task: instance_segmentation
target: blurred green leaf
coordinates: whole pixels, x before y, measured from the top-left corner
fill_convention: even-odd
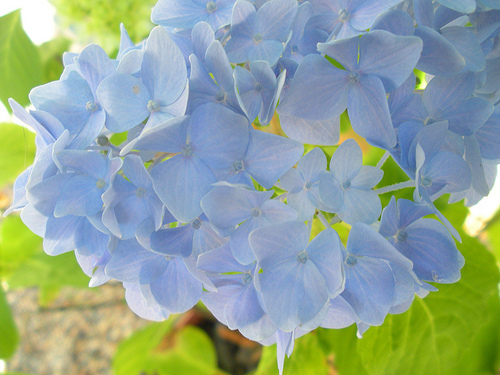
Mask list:
[[[64,37],[56,37],[58,38],[49,41],[42,44],[39,49],[42,61],[44,82],[45,83],[52,81],[58,80],[63,72],[64,67],[62,60],[63,53],[70,49],[71,41]]]
[[[42,253],[42,238],[31,232],[23,223],[19,216],[12,215],[2,220],[0,227],[0,280],[8,280],[11,275],[17,270],[30,258],[38,254]]]
[[[19,125],[8,123],[0,123],[0,188],[7,183],[13,183],[18,175],[30,165],[32,164],[35,154],[35,143],[34,145],[35,134],[29,130]]]
[[[56,296],[61,287],[68,286],[83,288],[88,288],[89,277],[84,274],[77,262],[73,251],[56,256],[50,256],[44,253],[40,253],[26,260],[23,266],[18,269],[12,276],[9,281],[10,288],[31,287],[35,286],[40,288],[40,305],[46,305],[52,301]]]
[[[19,9],[0,18],[0,61],[0,70],[2,73],[2,78],[0,81],[0,99],[9,110],[10,110],[7,100],[10,96],[22,105],[29,104],[28,94],[33,87],[43,83],[43,74],[40,56],[37,48],[22,29]]]
[[[372,375],[395,375],[406,374],[411,369],[411,375],[477,375],[481,373],[492,373],[498,360],[498,332],[500,317],[500,305],[498,294],[499,271],[492,256],[478,240],[467,236],[461,231],[463,242],[459,247],[467,261],[462,271],[462,278],[458,283],[447,285],[438,285],[440,291],[432,293],[424,299],[416,298],[412,306],[405,314],[389,315],[382,326],[370,328],[361,340],[353,339],[356,330],[352,328],[335,332],[323,331],[318,332],[324,347],[329,348],[335,355],[335,364],[339,370],[340,375],[359,375],[364,373]],[[459,222],[464,220],[461,210],[447,209],[447,214],[454,221]]]
[[[7,302],[5,294],[1,286],[0,287],[0,354],[0,358],[8,358],[13,355],[16,350],[17,346],[19,342],[19,337],[18,332],[11,314],[10,308]]]
[[[225,374],[217,366],[217,358],[213,344],[207,334],[198,327],[187,326],[179,330],[173,328],[174,317],[165,322],[152,324],[146,328],[135,333],[125,341],[120,344],[113,360],[113,369],[115,375],[145,374],[152,375],[210,375]]]
[[[317,335],[314,331],[296,340],[294,350],[290,358],[285,358],[283,375],[325,375],[329,374],[329,363],[327,358],[321,349],[320,343]],[[277,375],[278,371],[276,353],[276,344],[263,348],[262,356],[257,369],[254,375]]]

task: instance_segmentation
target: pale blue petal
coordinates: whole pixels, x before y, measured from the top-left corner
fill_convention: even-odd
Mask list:
[[[202,213],[200,205],[200,201],[211,188],[212,183],[216,183],[216,178],[212,171],[197,157],[185,157],[181,155],[177,155],[156,166],[151,170],[151,174],[154,188],[159,197],[171,213],[180,221],[185,222],[189,222],[194,219]]]
[[[374,145],[385,149],[389,149],[396,145],[396,135],[392,123],[385,91],[382,83],[378,77],[374,76],[363,76],[357,84],[352,85],[349,91],[348,98],[348,112],[351,124],[355,132],[363,137],[370,143]]]
[[[338,144],[340,133],[340,118],[337,116],[333,118],[324,120],[309,120],[290,115],[280,115],[280,123],[283,130],[289,138],[308,144],[331,146]]]

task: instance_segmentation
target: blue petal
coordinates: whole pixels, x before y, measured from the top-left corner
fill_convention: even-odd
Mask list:
[[[349,78],[349,74],[345,71],[335,67],[326,59],[318,55],[308,55],[304,59],[296,71],[292,84],[285,97],[280,103],[278,107],[278,113],[281,115],[291,115],[306,119],[319,120],[331,119],[340,116],[347,106],[347,94]]]
[[[249,131],[249,126],[248,121],[244,116],[237,114],[223,106],[211,103],[208,103],[195,109],[191,117],[189,135],[194,149],[194,153],[205,163],[212,168],[219,169],[230,167],[235,160],[241,160],[243,156],[248,143]]]
[[[193,235],[194,229],[189,223],[178,227],[162,229],[152,233],[150,242],[151,250],[158,253],[173,256],[178,256],[187,257],[191,255],[193,248]]]
[[[162,321],[168,319],[170,314],[167,310],[162,308],[157,304],[152,306],[148,306],[146,300],[142,294],[139,284],[127,283],[123,283],[124,288],[126,289],[125,293],[125,297],[127,304],[132,311],[140,317],[144,319],[155,321]]]
[[[370,143],[374,145],[385,149],[389,149],[396,145],[396,135],[392,123],[385,91],[382,83],[380,79],[374,76],[362,76],[358,83],[351,86],[348,96],[348,113],[353,129]]]
[[[150,284],[151,293],[158,303],[172,313],[179,313],[184,312],[191,308],[200,300],[202,293],[202,284],[197,279],[193,277],[184,264],[182,258],[174,258],[167,262],[167,267],[162,275]]]
[[[151,32],[146,44],[142,67],[142,78],[144,83],[149,90],[154,100],[160,102],[161,106],[167,106],[175,102],[182,94],[185,91],[187,79],[187,69],[185,61],[180,50],[163,27],[156,27]]]
[[[95,94],[98,86],[103,79],[111,74],[115,73],[116,69],[115,65],[102,48],[95,44],[91,44],[83,49],[75,61],[79,71],[89,84],[91,91]]]
[[[290,115],[280,115],[280,124],[284,132],[289,138],[308,144],[331,146],[338,143],[340,135],[340,118],[337,116],[333,118],[324,120],[309,120]]]
[[[190,157],[185,157],[181,155],[177,155],[156,166],[151,170],[151,174],[155,191],[171,213],[180,221],[185,222],[190,222],[202,213],[200,205],[200,201],[211,188],[211,184],[216,182],[216,178],[212,171],[198,158],[194,156]]]
[[[456,48],[438,32],[426,26],[420,26],[415,29],[414,35],[420,37],[423,42],[422,56],[416,66],[417,69],[421,70],[434,75],[447,76],[458,74],[465,68],[466,61]]]
[[[388,32],[381,30],[375,30],[361,37],[359,44],[359,53],[360,57],[359,62],[358,69],[367,75],[377,75],[382,81],[388,92],[391,91],[403,84],[411,73],[419,60],[422,50],[422,40],[417,37],[396,36]]]
[[[244,168],[251,174],[254,179],[266,189],[270,189],[284,173],[297,163],[303,153],[303,146],[301,143],[279,136],[252,129],[250,133],[250,139],[244,163]]]
[[[141,80],[133,76],[122,74],[115,74],[104,79],[101,83],[97,91],[97,96],[100,103],[106,112],[106,127],[113,132],[122,132],[130,129],[139,124],[148,117],[150,113],[147,107],[149,99],[152,99],[151,94]]]
[[[367,324],[376,326],[382,324],[391,306],[395,296],[395,283],[392,271],[386,262],[382,260],[366,257],[359,257],[355,266],[345,266],[346,280],[345,290],[341,295],[351,306],[361,321]]]
[[[368,224],[375,222],[379,218],[382,207],[379,196],[372,190],[361,190],[353,187],[344,191],[344,209],[338,213],[338,216],[345,222],[352,225],[357,222],[362,222]]]

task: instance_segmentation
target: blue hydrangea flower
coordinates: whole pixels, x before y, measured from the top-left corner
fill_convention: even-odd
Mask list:
[[[220,184],[212,189],[201,201],[203,211],[220,234],[224,236],[230,236],[230,243],[232,252],[237,261],[245,265],[250,264],[256,260],[249,243],[249,236],[252,231],[258,228],[288,221],[294,221],[297,217],[297,212],[292,208],[277,200],[270,199],[274,191],[261,192],[249,189],[243,186],[236,186],[228,184]]]
[[[155,128],[147,130],[131,147],[141,150],[172,153],[176,155],[153,167],[151,173],[154,189],[169,211],[180,221],[186,223],[191,221],[201,214],[200,200],[209,192],[213,183],[218,181],[212,169],[229,168],[235,160],[241,160],[244,155],[249,135],[249,126],[248,121],[245,117],[235,113],[221,105],[208,103],[195,109],[191,116],[177,117]]]
[[[258,265],[262,271],[256,274],[256,285],[261,294],[266,311],[278,328],[285,332],[290,332],[299,327],[313,327],[318,326],[324,318],[329,305],[329,300],[336,297],[344,288],[344,281],[340,240],[336,232],[332,229],[324,230],[309,243],[309,230],[305,224],[298,222],[290,222],[256,229],[250,235],[250,243],[257,259]]]
[[[377,220],[381,211],[381,205],[380,200],[377,194],[372,188],[379,183],[383,176],[383,171],[377,168],[369,166],[363,166],[362,161],[363,155],[360,147],[352,138],[342,143],[331,158],[330,163],[330,172],[323,172],[319,178],[319,198],[324,205],[330,209],[326,210],[334,212],[344,221],[350,224],[358,222],[362,222],[370,224]]]
[[[384,237],[405,256],[413,262],[413,269],[415,273],[421,280],[426,281],[444,283],[454,283],[460,279],[460,270],[464,264],[464,258],[457,249],[454,240],[446,228],[438,220],[422,218],[434,212],[426,205],[419,205],[404,199],[397,200],[393,196],[390,202],[383,212],[379,232]]]
[[[188,96],[187,83],[187,70],[185,62],[180,50],[172,40],[166,30],[161,27],[157,27],[152,30],[145,47],[140,77],[120,73],[109,76],[98,87],[97,96],[107,115],[106,120],[106,127],[113,132],[121,132],[131,129],[147,119],[146,127],[151,128],[173,117],[184,115],[186,109]]]
[[[398,36],[377,29],[360,38],[356,37],[319,45],[319,50],[342,64],[346,70],[338,69],[326,59],[317,55],[308,55],[302,62],[296,72],[291,86],[285,97],[278,107],[279,115],[290,115],[311,120],[324,120],[338,117],[347,108],[353,129],[372,144],[387,149],[396,145],[396,137],[391,120],[385,91],[391,91],[402,85],[410,75],[418,60],[422,49],[422,43],[419,38]]]
[[[298,5],[296,0],[272,0],[267,2],[257,11],[249,1],[241,0],[234,5],[231,21],[231,27],[230,31],[231,37],[225,45],[225,49],[228,55],[229,60],[234,63],[245,63],[246,61],[263,60],[267,61],[271,67],[276,64],[283,51],[291,30],[291,24],[294,18]]]
[[[203,21],[208,23],[214,31],[225,25],[230,23],[232,9],[236,0],[204,0],[200,1],[194,0],[160,0],[153,9],[151,17],[152,22],[162,26],[178,28],[191,29],[199,22]]]

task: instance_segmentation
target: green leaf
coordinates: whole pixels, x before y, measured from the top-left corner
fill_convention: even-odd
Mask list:
[[[43,74],[40,56],[36,47],[22,29],[19,9],[0,18],[0,52],[0,70],[2,73],[2,78],[0,81],[0,99],[9,110],[10,108],[7,101],[10,96],[22,105],[29,105],[28,94],[33,87],[43,83]]]
[[[7,302],[5,294],[2,288],[0,287],[0,354],[0,358],[8,358],[13,355],[16,350],[17,346],[19,342],[19,337],[18,332],[11,314],[10,308]]]
[[[44,83],[52,81],[58,80],[63,72],[64,66],[62,62],[63,53],[70,49],[71,41],[64,37],[57,37],[57,38],[44,43],[39,48],[43,70],[43,75]]]
[[[218,375],[225,374],[217,368],[217,359],[214,346],[207,334],[198,327],[187,326],[178,331],[173,326],[175,318],[171,318],[165,322],[152,324],[146,328],[135,333],[125,341],[120,344],[113,360],[114,375],[124,375],[144,373],[150,375],[154,374],[159,375]]]
[[[364,368],[356,349],[359,340],[356,335],[357,329],[354,325],[344,329],[337,330],[335,329],[319,329],[316,331],[321,345],[327,356],[333,355],[334,367],[340,375],[369,375]]]
[[[358,341],[358,351],[364,365],[370,375],[386,375],[406,373],[410,368],[412,374],[438,375],[453,374],[453,366],[463,358],[469,348],[471,342],[481,330],[493,317],[496,312],[491,310],[490,299],[494,296],[498,299],[499,272],[492,256],[479,241],[461,233],[463,242],[460,248],[466,259],[466,264],[462,271],[462,279],[457,283],[449,285],[438,285],[440,291],[432,293],[424,299],[416,298],[410,310],[401,315],[389,315],[381,327],[372,327],[365,333],[364,338]],[[476,372],[465,373],[465,369],[461,369],[460,375],[476,375]]]
[[[35,154],[35,134],[29,130],[19,125],[8,123],[0,123],[0,187],[8,183],[12,183],[22,171],[32,164]]]
[[[296,340],[294,350],[290,358],[285,358],[283,375],[293,375],[297,374],[304,375],[326,375],[330,373],[330,368],[327,356],[322,351],[317,333],[312,332]],[[276,344],[263,348],[262,356],[255,375],[278,375]]]
[[[40,287],[40,305],[48,305],[56,296],[61,287],[68,286],[83,288],[88,288],[89,277],[84,274],[77,262],[73,251],[56,256],[50,256],[44,253],[38,254],[31,258],[27,259],[23,266],[16,271],[9,280],[9,286],[13,288],[30,287]]]
[[[23,223],[19,216],[12,215],[2,220],[0,227],[0,280],[4,280],[8,281],[9,277],[17,270],[30,258],[38,254],[42,253],[42,238],[31,232]]]

